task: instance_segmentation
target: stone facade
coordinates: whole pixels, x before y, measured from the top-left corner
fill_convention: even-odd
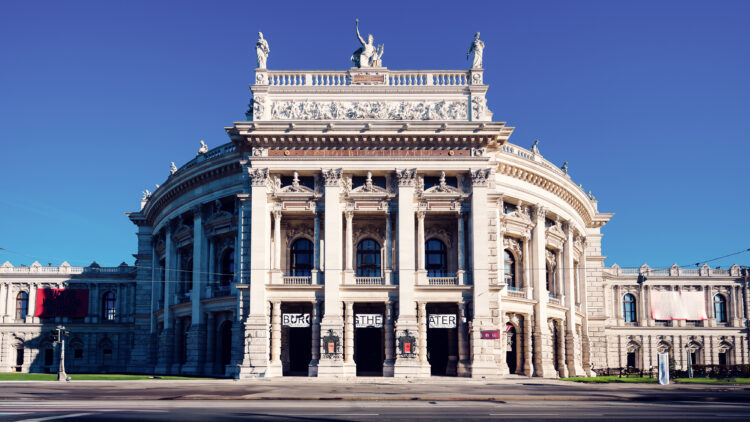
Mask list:
[[[203,145],[195,158],[177,169],[152,193],[146,191],[139,210],[127,215],[138,228],[135,267],[72,269],[68,267],[0,267],[0,370],[51,370],[38,358],[49,323],[65,323],[73,333],[67,347],[84,348],[83,357],[71,359],[74,370],[250,377],[297,375],[328,377],[367,375],[410,377],[443,374],[481,378],[515,374],[544,377],[589,375],[593,367],[655,366],[655,350],[670,349],[682,366],[688,350],[705,363],[747,363],[746,309],[748,300],[746,270],[652,270],[645,267],[636,272],[603,265],[601,228],[614,214],[599,212],[597,201],[573,182],[567,173],[542,157],[536,144],[528,150],[507,142],[514,128],[492,120],[481,68],[467,71],[391,71],[383,67],[342,71],[278,71],[256,69],[251,120],[225,128],[232,142],[207,151]],[[727,321],[679,322],[667,327],[648,318],[645,291],[658,288],[699,289],[724,295],[731,316]],[[88,288],[93,300],[83,321],[36,321],[31,310],[21,319],[13,318],[14,297],[22,290],[32,295],[41,286]],[[98,300],[104,290],[116,290],[118,309],[114,323],[97,318]],[[621,318],[622,296],[628,291],[637,299],[638,321],[626,322]],[[19,347],[28,355],[17,368],[15,352]],[[112,357],[99,356],[111,346]]]

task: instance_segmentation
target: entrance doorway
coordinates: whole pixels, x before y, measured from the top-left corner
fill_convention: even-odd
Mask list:
[[[456,366],[458,362],[458,327],[460,326],[457,313],[458,309],[456,304],[430,304],[427,308],[428,319],[427,340],[427,359],[430,365],[431,371],[431,375],[440,376],[454,376],[458,373]]]
[[[308,376],[309,367],[312,357],[312,331],[311,327],[290,327],[288,332],[289,340],[289,369],[287,375],[292,376]]]
[[[218,331],[219,343],[219,351],[216,355],[218,365],[218,369],[217,373],[224,375],[226,366],[230,363],[231,359],[232,328],[232,322],[228,320],[221,324]]]
[[[356,363],[357,371],[357,376],[382,376],[383,372],[383,328],[355,328],[355,354],[354,358]]]
[[[383,304],[377,304],[359,303],[354,305],[354,312],[355,316],[354,321],[355,326],[354,339],[354,360],[356,364],[356,372],[357,376],[383,376],[384,352],[384,313],[385,309]]]
[[[508,323],[506,333],[507,338],[506,359],[506,363],[509,369],[509,373],[514,374],[517,368],[517,335],[515,327],[512,324]]]

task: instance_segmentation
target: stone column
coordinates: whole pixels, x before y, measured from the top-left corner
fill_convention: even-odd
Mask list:
[[[530,377],[534,375],[534,368],[532,344],[532,335],[534,326],[532,322],[531,315],[527,314],[523,316],[524,320],[523,337],[524,369],[523,371],[525,375]]]
[[[345,348],[344,365],[344,376],[356,376],[356,364],[354,361],[354,319],[353,302],[347,301],[345,304],[345,335],[344,344]]]
[[[281,235],[281,225],[282,213],[280,209],[273,210],[274,222],[274,268],[277,272],[281,270],[281,246],[282,242]]]
[[[4,316],[2,317],[2,321],[6,323],[10,323],[14,321],[15,317],[14,312],[16,311],[13,307],[13,290],[12,288],[13,284],[9,282],[5,284],[5,294],[4,298],[6,303]]]
[[[36,302],[37,285],[32,281],[29,285],[29,292],[27,313],[27,317],[26,322],[29,323],[34,321],[35,308]]]
[[[0,283],[0,322],[4,322],[4,318],[6,314],[7,293],[6,283]],[[4,348],[4,344],[0,344],[0,347]]]
[[[353,218],[354,212],[351,210],[347,210],[344,212],[346,221],[346,254],[345,271],[352,271],[354,265],[353,261],[354,257],[353,248]]]
[[[535,298],[534,284],[531,270],[532,260],[530,254],[530,235],[524,234],[522,241],[523,250],[522,265],[522,270],[523,286],[526,292],[526,298],[532,300]]]
[[[340,287],[342,276],[342,213],[340,199],[342,169],[323,169],[322,173],[324,184],[324,224],[325,230],[324,259],[325,267],[324,314],[321,323],[321,339],[330,334],[339,338],[339,348],[332,355],[323,350],[318,367],[318,377],[335,377],[343,375],[343,351],[341,346],[343,342],[343,322],[340,295]],[[320,347],[324,346],[321,340]]]
[[[384,326],[385,334],[384,342],[385,354],[385,359],[383,371],[383,376],[388,377],[392,377],[394,374],[394,343],[393,320],[393,304],[389,300],[385,305],[385,322]]]
[[[385,254],[385,259],[384,284],[391,285],[396,284],[392,278],[393,262],[392,260],[393,256],[392,227],[390,210],[386,209],[385,216],[386,229]]]
[[[547,305],[549,297],[546,285],[546,236],[545,221],[547,209],[541,205],[537,205],[534,210],[533,222],[535,225],[531,237],[532,261],[531,270],[534,276],[534,296],[536,300],[534,307],[535,324],[534,329],[534,367],[536,376],[551,378],[558,376],[553,364],[553,355],[551,335],[547,321]]]
[[[207,270],[207,250],[205,232],[202,222],[203,218],[203,208],[199,205],[193,208],[193,265],[192,272],[193,276],[191,294],[191,325],[187,335],[187,361],[181,371],[186,374],[196,375],[201,374],[204,368],[205,352],[205,341],[206,333],[202,318],[204,313],[201,304]]]
[[[493,176],[490,168],[472,170],[471,223],[472,284],[472,294],[473,317],[471,327],[471,368],[472,377],[482,377],[499,375],[499,369],[495,362],[494,349],[494,340],[481,339],[481,330],[499,329],[493,322],[489,300],[489,263],[487,250],[489,243],[488,229],[489,225],[489,212],[487,200],[488,179]]]
[[[504,282],[504,270],[505,266],[504,261],[504,227],[502,227],[502,216],[504,205],[502,195],[497,204],[495,216],[496,236],[497,282],[499,284]],[[502,306],[500,306],[500,313],[502,316]],[[502,298],[499,294],[498,298]],[[502,362],[506,362],[503,358]]]
[[[216,326],[214,313],[208,312],[206,316],[206,333],[205,348],[206,356],[204,370],[205,374],[215,374],[216,348]]]
[[[312,328],[311,351],[311,361],[309,365],[308,376],[315,377],[318,375],[318,365],[320,358],[320,317],[319,302],[315,300],[312,301],[311,324]]]
[[[466,318],[467,320],[466,306],[465,302],[462,301],[457,303],[458,307],[457,324],[458,352],[457,375],[461,377],[467,377],[471,375],[471,363],[469,358],[466,328]]]
[[[267,375],[270,377],[283,375],[283,371],[281,359],[281,301],[276,300],[272,304],[272,316],[271,349],[271,361],[268,368]]]
[[[417,337],[419,328],[414,297],[416,268],[415,267],[415,224],[414,220],[415,208],[414,202],[416,169],[398,169],[396,173],[398,185],[397,246],[399,293],[399,305],[398,319],[396,323],[396,337],[398,341],[405,336]],[[394,368],[394,377],[404,377],[425,376],[429,375],[429,366],[421,364],[418,358],[418,351],[422,344],[416,343],[417,351],[412,350],[412,354],[401,354],[400,344],[395,345],[398,351]]]
[[[177,278],[177,252],[172,237],[173,228],[171,222],[167,222],[165,229],[165,270],[164,274],[165,281],[164,285],[165,289],[163,300],[163,329],[159,337],[159,343],[157,361],[154,371],[158,374],[165,374],[169,372],[174,361],[175,350],[174,347],[174,338],[175,332],[173,324],[174,320],[171,307],[174,299],[174,290]],[[94,295],[96,298],[96,286],[94,286]],[[94,306],[96,306],[96,300],[94,300]]]
[[[457,274],[456,274],[459,286],[467,284],[465,278],[465,234],[463,214],[460,209],[456,215],[457,219]]]
[[[566,287],[567,295],[566,310],[565,314],[567,323],[563,330],[565,330],[566,360],[567,371],[570,376],[586,376],[583,369],[580,350],[576,350],[576,346],[578,342],[576,327],[576,311],[575,288],[576,281],[575,276],[575,267],[573,254],[574,230],[569,221],[563,226],[566,237],[563,247],[563,277]]]
[[[313,242],[313,259],[312,280],[312,284],[317,285],[322,284],[319,279],[320,263],[320,214],[316,207],[313,212],[314,213]]]
[[[417,342],[419,362],[424,365],[429,365],[427,358],[427,317],[426,306],[425,302],[418,302],[418,313],[419,335]]]
[[[183,363],[182,360],[182,350],[184,339],[183,335],[185,327],[185,320],[182,318],[175,318],[174,329],[174,334],[172,338],[172,346],[175,353],[176,359],[173,359],[173,362],[169,371],[172,374],[180,374],[181,367]]]
[[[417,240],[418,266],[418,271],[425,272],[425,233],[424,229],[425,211],[417,211],[417,220],[418,224],[417,233],[418,233]]]
[[[268,261],[269,252],[265,241],[270,238],[270,228],[268,222],[268,190],[269,174],[268,169],[248,167],[247,173],[251,186],[251,195],[239,194],[240,210],[238,229],[240,249],[240,282],[244,285],[249,285],[249,309],[243,332],[243,356],[241,366],[239,370],[241,378],[261,377],[266,375],[268,368],[268,327],[265,286],[269,280]]]

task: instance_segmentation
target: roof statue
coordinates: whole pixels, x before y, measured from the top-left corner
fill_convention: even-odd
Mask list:
[[[259,38],[256,43],[257,65],[257,69],[266,69],[267,60],[270,50],[267,40],[263,38],[263,32],[258,32]]]
[[[481,69],[483,66],[483,58],[484,42],[479,39],[480,33],[481,32],[477,32],[474,37],[466,56],[468,61],[469,55],[473,53],[472,69]]]
[[[568,163],[566,160],[561,167],[561,171],[562,169],[563,173],[567,174],[568,170]]]
[[[208,150],[207,144],[203,141],[205,140],[200,140],[200,145],[201,145],[198,151],[198,155],[205,154]]]
[[[362,38],[358,29],[358,19],[355,19],[355,29],[357,37],[362,46],[353,53],[350,59],[358,68],[375,67],[382,67],[382,62],[381,58],[383,54],[384,47],[382,43],[376,48],[373,43],[374,41],[372,34],[367,34],[367,42]]]
[[[143,200],[147,200],[151,195],[151,192],[147,189],[146,188],[143,192],[143,196],[142,198]]]
[[[537,154],[539,154],[538,143],[539,145],[539,139],[535,140],[530,149],[532,153]]]
[[[175,174],[177,172],[177,168],[174,162],[171,162],[170,165],[170,172],[171,174]]]

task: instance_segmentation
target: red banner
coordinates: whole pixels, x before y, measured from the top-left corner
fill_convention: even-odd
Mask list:
[[[54,317],[85,318],[88,314],[89,291],[86,289],[38,289],[36,293],[36,304],[34,316],[43,318]]]

